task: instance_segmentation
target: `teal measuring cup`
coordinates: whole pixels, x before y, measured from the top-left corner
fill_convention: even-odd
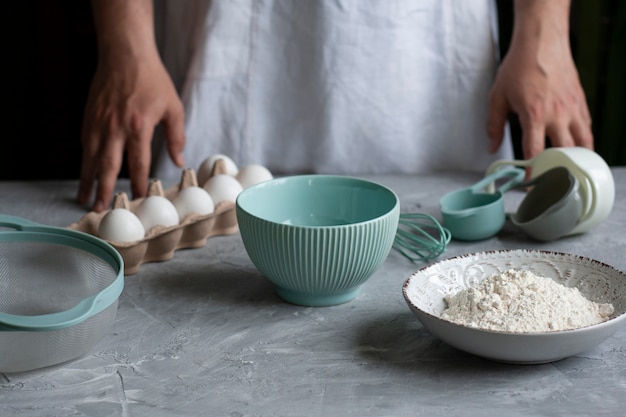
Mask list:
[[[453,239],[468,241],[484,240],[497,234],[504,225],[506,218],[504,203],[504,193],[523,182],[526,172],[520,168],[503,168],[487,176],[472,186],[447,193],[440,200],[440,207],[443,225],[450,233]],[[496,187],[496,180],[507,179],[504,183]],[[485,191],[488,186],[496,190],[492,192]]]

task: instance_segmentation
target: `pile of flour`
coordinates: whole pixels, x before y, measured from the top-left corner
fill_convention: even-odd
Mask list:
[[[505,272],[488,277],[478,285],[462,290],[455,294],[444,297],[447,306],[440,318],[465,326],[489,330],[512,332],[546,332],[580,328],[606,321],[615,309],[611,304],[601,304],[590,301],[581,294],[577,288],[569,288],[548,278],[539,276],[524,270],[511,269]]]

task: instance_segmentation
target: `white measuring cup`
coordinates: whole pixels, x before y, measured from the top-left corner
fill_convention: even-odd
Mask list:
[[[553,147],[545,150],[533,158],[526,160],[499,160],[492,163],[487,170],[486,174],[488,175],[505,166],[510,165],[530,168],[530,178],[534,178],[554,167],[564,166],[576,177],[579,183],[581,196],[583,200],[583,212],[579,221],[575,228],[570,231],[569,235],[586,232],[601,223],[609,214],[613,206],[615,197],[615,184],[610,168],[601,156],[592,150],[582,147]]]

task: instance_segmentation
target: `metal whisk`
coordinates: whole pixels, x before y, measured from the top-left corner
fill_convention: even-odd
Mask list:
[[[449,231],[440,224],[433,216],[423,213],[401,213],[398,228],[392,247],[405,257],[413,262],[425,262],[436,258],[444,252],[451,239],[451,235]]]

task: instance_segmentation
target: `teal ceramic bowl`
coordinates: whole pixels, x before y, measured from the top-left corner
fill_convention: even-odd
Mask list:
[[[377,183],[351,177],[328,175],[300,175],[273,179],[250,187],[240,193],[236,201],[236,213],[241,236],[248,255],[260,272],[275,285],[276,292],[284,300],[298,305],[315,306],[328,306],[344,303],[356,297],[360,287],[382,264],[391,250],[399,220],[399,199],[393,191]]]

